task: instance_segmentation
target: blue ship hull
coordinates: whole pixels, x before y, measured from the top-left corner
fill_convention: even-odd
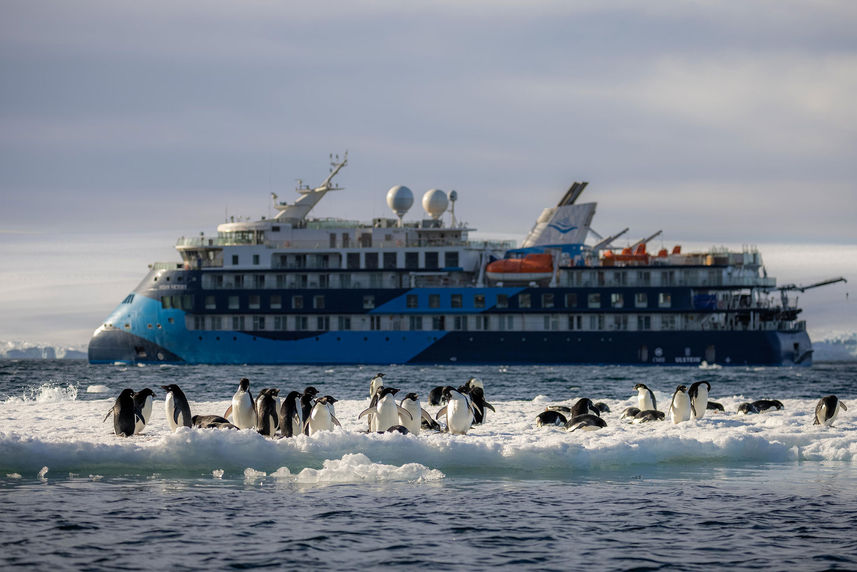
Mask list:
[[[259,332],[188,330],[185,325],[185,311],[176,309],[164,309],[157,300],[138,294],[131,303],[120,305],[107,320],[114,327],[98,329],[90,342],[88,359],[93,363],[135,362],[140,363],[235,364],[546,364],[697,365],[703,363],[729,365],[811,365],[811,351],[796,352],[795,348],[810,348],[810,341],[806,332],[713,330],[683,331],[421,331],[397,330],[371,331],[263,331]],[[395,296],[382,307],[388,312],[403,297]]]

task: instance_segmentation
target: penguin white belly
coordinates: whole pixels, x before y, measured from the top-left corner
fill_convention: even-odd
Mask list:
[[[708,398],[708,393],[707,388],[703,385],[699,385],[697,395],[693,405],[693,409],[696,413],[694,417],[698,419],[704,417],[707,408]]]
[[[232,415],[235,425],[240,429],[255,428],[256,424],[256,414],[254,406],[249,393],[240,391],[235,394],[232,400]]]
[[[638,408],[642,411],[652,410],[656,408],[655,407],[650,391],[646,390],[640,390],[638,394]]]
[[[323,431],[331,431],[333,428],[330,412],[327,406],[323,404],[316,404],[311,412],[308,427],[309,425],[309,435],[313,435],[318,432]]]
[[[142,420],[137,418],[135,421],[135,434],[138,434],[144,431],[146,425],[151,418],[152,407],[153,403],[153,399],[151,396],[147,396],[144,403],[143,407],[141,409]]]
[[[376,409],[377,413],[373,418],[376,424],[375,431],[385,431],[391,427],[399,424],[398,413],[398,407],[392,395],[387,395],[379,401]]]
[[[689,420],[691,415],[690,400],[686,393],[682,392],[678,392],[674,397],[673,401],[670,408],[670,414],[673,425],[675,424]]]
[[[178,426],[183,425],[183,422],[181,413],[178,414],[179,419],[177,424],[175,417],[175,401],[172,392],[168,392],[165,399],[165,412],[168,425],[171,431],[175,431]]]
[[[412,416],[409,419],[407,415],[399,414],[399,424],[407,428],[410,433],[415,434],[419,434],[421,427],[422,414],[420,405],[416,401],[408,399],[404,401],[403,408]]]
[[[447,427],[450,433],[455,434],[466,434],[473,422],[473,417],[471,411],[464,398],[453,398],[447,405]]]

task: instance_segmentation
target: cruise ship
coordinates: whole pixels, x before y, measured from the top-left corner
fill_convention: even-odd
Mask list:
[[[813,348],[792,292],[807,289],[791,285],[778,288],[755,249],[684,252],[680,246],[651,252],[647,247],[660,231],[619,248],[613,244],[630,229],[603,238],[591,228],[597,203],[579,201],[588,183],[574,183],[555,205],[543,211],[522,243],[470,240],[473,229],[455,217],[456,191],[428,190],[421,199],[425,214],[414,221],[406,217],[414,202],[414,192],[399,184],[385,195],[392,216],[365,221],[309,217],[314,206],[329,193],[343,191],[332,181],[347,164],[347,156],[331,158],[331,172],[317,188],[299,184],[295,203],[281,202],[272,194],[277,215],[259,220],[228,220],[217,227],[217,235],[178,239],[176,246],[182,262],[151,264],[147,275],[95,330],[87,354],[91,363],[264,364],[451,364],[810,365]]]

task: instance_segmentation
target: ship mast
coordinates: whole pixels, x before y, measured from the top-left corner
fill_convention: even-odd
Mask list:
[[[312,188],[306,185],[302,185],[300,181],[296,190],[301,196],[292,205],[284,202],[275,203],[274,207],[279,211],[275,217],[277,221],[298,224],[304,220],[310,211],[324,196],[329,191],[342,190],[342,187],[333,186],[332,180],[347,163],[347,150],[340,162],[339,155],[331,156],[331,172],[318,187]],[[276,199],[276,195],[272,196]]]

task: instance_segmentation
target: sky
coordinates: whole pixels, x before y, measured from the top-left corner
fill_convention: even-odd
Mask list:
[[[582,198],[599,202],[593,227],[605,236],[629,226],[631,241],[662,229],[665,243],[760,245],[771,275],[802,284],[837,275],[857,281],[857,15],[857,4],[849,0],[716,2],[617,1],[545,2],[262,2],[0,1],[0,338],[83,345],[106,314],[139,282],[150,262],[179,260],[173,246],[177,237],[213,233],[227,215],[256,217],[271,214],[270,192],[293,201],[296,179],[318,184],[327,174],[329,153],[349,152],[349,163],[336,180],[347,189],[325,199],[312,214],[364,219],[389,215],[384,196],[391,186],[405,184],[418,196],[432,187],[459,192],[456,214],[484,235],[523,238],[542,209],[555,203],[575,179],[591,182]],[[857,314],[842,284],[802,295],[809,326],[819,331],[857,331]]]

